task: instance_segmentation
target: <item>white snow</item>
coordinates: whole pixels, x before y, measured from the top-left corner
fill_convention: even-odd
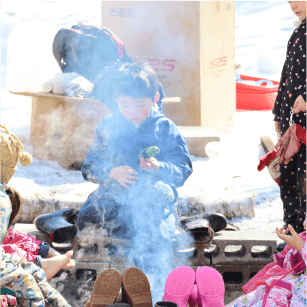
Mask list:
[[[277,139],[274,129],[273,117],[271,112],[247,111],[236,113],[235,128],[232,132],[221,136],[221,142],[206,145],[211,158],[205,158],[192,157],[193,161],[194,173],[187,181],[185,186],[178,191],[182,193],[190,193],[203,191],[209,198],[218,197],[222,199],[231,195],[254,195],[255,207],[255,218],[236,218],[229,221],[243,229],[249,230],[264,229],[274,232],[275,226],[281,226],[283,213],[278,187],[272,179],[266,169],[261,172],[257,172],[257,165],[264,152],[260,144],[260,136],[270,136],[274,143]],[[31,109],[31,98],[10,94],[6,85],[7,71],[7,45],[9,33],[13,30],[18,29],[36,30],[41,29],[52,29],[67,27],[82,21],[92,24],[101,24],[101,1],[23,1],[1,0],[1,123],[7,123],[9,128],[19,136],[28,151],[32,151],[29,145]],[[281,70],[285,56],[287,42],[294,28],[293,23],[295,18],[287,1],[236,1],[236,64],[240,66],[238,73],[279,81]],[[80,187],[86,184],[79,172],[63,170],[54,161],[40,161],[35,158],[30,172],[25,172],[20,165],[10,184],[17,185],[22,182],[29,189],[38,190],[43,187],[50,186],[62,186],[64,190],[72,185],[71,181],[76,182]]]

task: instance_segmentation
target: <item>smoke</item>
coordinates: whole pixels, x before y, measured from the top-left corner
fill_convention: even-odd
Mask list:
[[[57,161],[60,166],[66,168],[71,164],[75,162],[83,161],[87,153],[93,142],[95,137],[93,132],[104,116],[111,113],[109,109],[103,105],[98,101],[85,100],[81,101],[66,100],[63,106],[57,106],[53,99],[50,103],[50,109],[46,108],[47,112],[44,114],[38,114],[34,122],[33,137],[34,143],[34,156],[42,160],[52,160]]]
[[[76,260],[97,261],[105,263],[110,263],[110,267],[116,268],[120,270],[124,267],[135,266],[142,270],[146,275],[149,280],[151,287],[153,302],[161,300],[164,292],[164,287],[167,276],[178,264],[176,260],[173,256],[173,237],[176,222],[173,212],[152,201],[152,196],[151,192],[152,182],[146,177],[141,176],[133,186],[116,194],[115,200],[111,201],[105,198],[107,195],[98,196],[99,192],[94,196],[90,211],[95,216],[96,224],[88,224],[78,235],[82,244],[78,244],[81,248],[76,252]],[[94,248],[96,243],[99,248]]]
[[[84,306],[86,302],[90,300],[94,282],[92,277],[84,275],[80,280],[76,280],[70,276],[69,271],[65,271],[60,274],[60,276],[52,278],[48,281],[50,285],[60,293],[70,305],[70,306],[75,307]]]
[[[173,254],[173,237],[176,226],[176,213],[173,208],[165,208],[158,203],[154,203],[150,192],[154,182],[145,174],[140,169],[137,161],[132,162],[132,158],[138,148],[143,151],[139,143],[135,142],[135,147],[127,142],[134,142],[135,135],[131,136],[127,130],[127,135],[118,138],[114,148],[108,148],[110,156],[115,155],[114,165],[128,165],[135,169],[139,174],[137,182],[128,189],[124,189],[112,196],[117,204],[115,217],[107,207],[110,207],[110,202],[102,197],[93,204],[93,212],[99,212],[100,226],[107,231],[108,237],[130,242],[125,248],[125,254],[122,259],[127,256],[126,264],[133,263],[147,275],[151,285],[153,303],[162,299],[166,278],[178,263]],[[116,25],[111,29],[123,39],[129,56],[146,60],[150,57],[161,66],[158,66],[149,61],[158,74],[168,77],[166,82],[172,85],[169,89],[168,96],[181,96],[177,93],[196,92],[197,82],[191,83],[191,71],[197,71],[199,59],[199,35],[198,18],[193,14],[198,11],[198,3],[193,4],[189,3],[180,4],[176,3],[176,10],[169,9],[170,3],[166,4],[167,9],[163,9],[156,4],[150,3],[139,3],[139,8],[134,10],[138,14],[130,20],[125,19],[125,31],[117,31]],[[179,78],[175,78],[179,66],[181,74]],[[112,254],[110,256],[112,267],[116,267],[115,261],[112,262]],[[105,139],[103,145],[109,144],[109,139]],[[125,163],[119,162],[123,155]],[[96,194],[106,192],[98,189]],[[154,15],[154,22],[149,22]],[[115,239],[112,244],[116,246]],[[88,57],[87,53],[82,57]]]
[[[125,223],[128,231],[125,236],[130,239],[131,245],[126,250],[128,259],[144,272],[149,280],[151,287],[153,302],[161,301],[164,291],[164,287],[167,276],[175,267],[176,263],[174,262],[172,249],[175,218],[167,209],[161,207],[161,204],[152,202],[152,195],[150,191],[151,184],[150,180],[141,177],[134,186],[130,187],[129,196],[125,193],[116,200],[123,205],[119,207],[118,214],[118,220]],[[167,213],[170,216],[166,217]]]

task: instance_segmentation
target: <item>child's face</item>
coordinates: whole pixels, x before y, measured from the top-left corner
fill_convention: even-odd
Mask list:
[[[148,97],[140,98],[133,98],[125,96],[120,96],[117,100],[117,101],[120,111],[125,118],[130,122],[134,124],[140,124],[143,122],[150,116],[153,105],[159,100],[159,95],[158,93],[153,102],[152,99]]]

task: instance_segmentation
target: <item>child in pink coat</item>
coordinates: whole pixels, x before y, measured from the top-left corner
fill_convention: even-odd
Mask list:
[[[276,230],[277,235],[287,243],[285,250],[278,255],[275,255],[275,260],[268,269],[261,273],[261,271],[243,287],[246,295],[238,299],[231,307],[247,307],[251,306],[256,307],[270,307],[275,306],[286,307],[302,307],[307,305],[307,301],[306,297],[307,293],[306,286],[306,221],[305,219],[304,226],[305,231],[298,235],[290,224],[287,230],[284,230],[284,227]],[[283,278],[270,289],[268,286],[273,284],[284,275],[288,273],[291,269],[295,269]],[[290,231],[292,236],[286,235]],[[274,271],[277,275],[273,276]]]

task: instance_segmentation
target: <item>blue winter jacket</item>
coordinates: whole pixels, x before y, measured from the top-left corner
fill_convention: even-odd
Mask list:
[[[174,123],[162,114],[162,101],[160,100],[153,108],[150,117],[138,127],[136,127],[125,119],[118,109],[112,114],[105,117],[100,123],[96,129],[96,138],[85,159],[82,169],[82,173],[84,178],[89,181],[100,184],[99,192],[114,192],[118,194],[128,189],[122,188],[117,182],[109,180],[109,174],[112,169],[119,166],[127,165],[138,171],[138,183],[141,184],[150,181],[154,183],[158,181],[162,181],[170,185],[174,191],[175,195],[178,195],[176,187],[181,187],[192,172],[192,164],[187,146]],[[151,146],[158,146],[161,151],[154,157],[159,161],[160,167],[159,172],[145,172],[139,165],[139,160],[140,152]]]

